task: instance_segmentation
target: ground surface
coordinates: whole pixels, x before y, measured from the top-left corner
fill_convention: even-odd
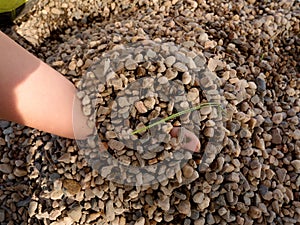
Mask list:
[[[9,35],[27,49],[63,74],[78,87],[84,75],[94,62],[101,60],[102,54],[114,48],[143,40],[153,40],[158,43],[171,42],[188,50],[189,69],[203,67],[210,69],[217,78],[213,80],[202,79],[194,74],[184,73],[186,67],[169,65],[165,57],[162,61],[165,65],[138,65],[140,69],[128,66],[118,74],[122,85],[117,87],[117,82],[110,86],[106,84],[98,88],[104,101],[102,110],[110,110],[109,97],[118,87],[120,91],[139,76],[161,76],[173,81],[182,82],[191,106],[207,101],[201,89],[204,86],[213,91],[218,83],[220,98],[226,112],[222,120],[221,134],[213,109],[200,111],[198,115],[190,114],[201,143],[200,158],[205,156],[206,166],[200,167],[199,155],[187,154],[187,164],[168,180],[157,182],[150,187],[123,185],[102,177],[103,173],[93,170],[85,158],[90,152],[84,148],[79,149],[75,142],[6,121],[0,121],[0,224],[185,224],[286,224],[300,224],[300,72],[299,67],[300,45],[299,32],[300,6],[298,1],[214,1],[208,2],[199,0],[147,1],[70,1],[40,1],[33,11],[18,21],[12,31],[6,30]],[[110,141],[108,147],[111,153],[119,147],[126,150],[119,154],[122,160],[134,164],[138,157],[134,152]],[[115,138],[105,125],[99,127],[104,142]],[[165,115],[169,102],[163,103],[155,99],[157,106],[152,110]],[[209,138],[217,134],[222,148],[215,149],[209,145]],[[138,107],[152,103],[149,99],[136,107],[135,115],[151,108]],[[154,163],[162,155],[156,154],[148,161],[141,158],[138,162]],[[173,53],[176,62],[184,61],[182,54],[176,54],[177,50]],[[185,121],[170,121],[172,126]]]

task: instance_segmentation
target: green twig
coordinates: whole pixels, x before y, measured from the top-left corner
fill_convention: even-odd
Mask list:
[[[213,106],[217,106],[219,110],[217,111],[221,110],[223,113],[224,111],[220,104],[216,103],[203,103],[199,105],[182,111],[178,112],[167,117],[156,122],[152,123],[147,126],[137,129],[131,133],[132,135],[140,133],[145,131],[151,128],[167,121],[178,117],[182,115],[193,111],[198,110],[204,107]]]

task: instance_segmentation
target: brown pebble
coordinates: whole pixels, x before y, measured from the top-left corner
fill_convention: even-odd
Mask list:
[[[71,195],[75,195],[80,192],[81,188],[81,186],[78,182],[74,180],[67,179],[63,181],[63,186]]]
[[[194,170],[194,168],[187,164],[182,168],[183,175],[185,178],[189,178],[192,177]]]

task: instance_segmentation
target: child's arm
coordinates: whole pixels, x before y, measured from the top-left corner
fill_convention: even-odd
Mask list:
[[[0,32],[0,118],[12,121],[65,137],[70,138],[74,138],[73,125],[72,118],[75,118],[76,127],[80,132],[76,131],[76,138],[85,138],[91,131],[86,125],[86,119],[81,110],[81,104],[75,96],[76,90],[73,84],[60,74],[49,66],[28,52],[6,36]]]
[[[76,97],[76,89],[73,84],[59,73],[28,52],[6,36],[0,32],[0,119],[9,120],[61,136],[69,138],[75,138],[73,129],[76,129],[76,139],[83,139],[93,131],[86,125],[87,118],[83,115],[80,102]],[[191,132],[186,129],[185,134],[189,141],[183,144],[183,148],[193,151],[199,151],[200,143],[197,137]],[[172,136],[178,136],[178,128],[174,128],[171,132]],[[71,119],[74,118],[74,123]]]

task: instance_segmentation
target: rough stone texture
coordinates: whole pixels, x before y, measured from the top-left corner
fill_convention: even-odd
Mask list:
[[[299,198],[300,176],[300,141],[299,117],[300,113],[299,40],[299,1],[284,1],[276,2],[251,0],[234,2],[217,1],[99,1],[93,0],[85,1],[41,0],[28,15],[18,20],[14,28],[18,33],[4,29],[18,43],[64,75],[77,86],[80,79],[95,61],[99,60],[102,53],[127,43],[135,43],[142,40],[167,41],[182,45],[191,50],[186,56],[175,46],[171,47],[172,54],[156,63],[139,63],[143,57],[155,58],[156,52],[152,51],[127,61],[126,68],[108,85],[99,85],[98,89],[104,101],[99,119],[104,121],[115,106],[108,104],[110,98],[128,84],[138,77],[160,75],[160,85],[166,85],[168,80],[183,83],[188,103],[182,106],[195,105],[212,99],[225,98],[224,132],[220,129],[212,129],[220,125],[215,107],[206,107],[170,122],[173,127],[190,120],[196,121],[202,148],[198,154],[173,154],[179,158],[188,158],[188,165],[174,173],[166,168],[162,171],[170,175],[170,179],[157,183],[150,187],[133,187],[116,184],[92,169],[85,157],[94,155],[90,149],[79,149],[74,141],[58,137],[6,121],[0,122],[0,222],[5,224],[217,224],[296,224],[300,222],[300,202]],[[149,164],[154,165],[166,156],[160,153],[152,152],[140,156],[126,147],[107,141],[115,139],[119,132],[108,126],[100,126],[103,149],[109,151],[125,163]],[[129,113],[142,120],[140,126],[152,116],[164,117],[175,112],[176,104],[162,101],[153,96],[148,99],[122,99],[120,113],[125,116],[131,105],[140,100],[137,110]],[[195,76],[190,70],[200,70],[205,64],[219,80],[213,80]],[[165,146],[168,150],[178,146],[178,140],[173,139]],[[113,167],[106,166],[105,173],[108,177],[113,174]],[[91,100],[80,93],[83,104],[88,105]],[[221,98],[216,92],[216,83],[221,90]],[[85,107],[85,114],[90,115],[92,109]],[[108,72],[105,63],[100,73]],[[88,141],[90,145],[95,144],[92,139]],[[212,145],[220,140],[221,145]],[[162,135],[161,139],[169,139]]]

